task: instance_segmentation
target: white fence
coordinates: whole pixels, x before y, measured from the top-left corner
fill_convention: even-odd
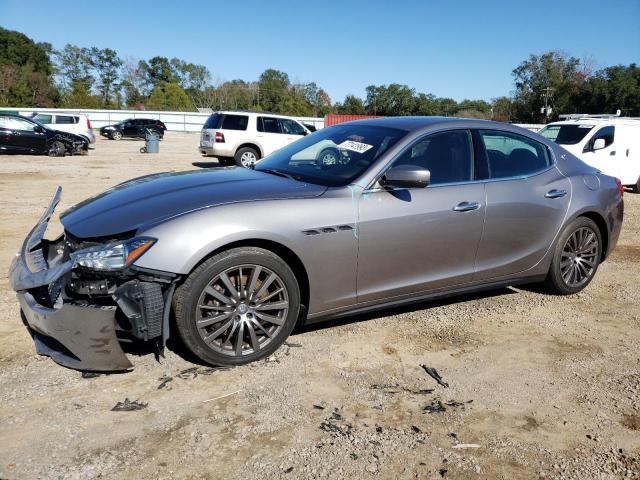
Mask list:
[[[158,119],[165,123],[167,130],[189,132],[199,132],[210,114],[206,113],[192,112],[141,111],[137,110],[111,110],[89,109],[58,109],[36,108],[0,108],[0,111],[16,111],[25,116],[35,112],[42,113],[67,113],[84,114],[90,119],[93,128],[97,128],[131,118],[149,118]],[[303,123],[310,124],[319,129],[324,127],[324,118],[306,117],[291,117]],[[535,132],[545,125],[531,124],[519,124],[519,126]]]
[[[21,114],[27,116],[35,112],[56,114],[57,113],[73,113],[86,115],[90,120],[93,128],[99,128],[131,118],[149,118],[161,120],[166,126],[168,130],[190,132],[200,132],[204,123],[210,114],[206,113],[192,112],[138,111],[140,110],[111,110],[89,109],[61,109],[39,108],[0,108],[0,111],[17,111]],[[324,127],[324,118],[304,117],[291,117],[303,123],[310,124],[319,129]]]

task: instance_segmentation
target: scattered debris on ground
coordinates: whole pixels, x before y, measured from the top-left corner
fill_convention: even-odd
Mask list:
[[[143,403],[136,400],[131,401],[126,397],[125,400],[116,404],[110,411],[135,411],[145,409],[148,405],[148,403]]]

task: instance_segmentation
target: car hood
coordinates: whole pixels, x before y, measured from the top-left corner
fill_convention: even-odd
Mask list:
[[[68,132],[57,130],[51,128],[47,128],[48,132],[48,137],[55,140],[60,140],[79,143],[82,142],[82,143],[86,141],[82,136],[78,135]]]
[[[295,198],[317,197],[326,191],[326,187],[297,181],[258,171],[235,167],[194,171],[163,173],[140,177],[118,185],[67,210],[60,217],[66,231],[80,239],[115,237],[146,228],[183,214],[209,207],[240,202]]]

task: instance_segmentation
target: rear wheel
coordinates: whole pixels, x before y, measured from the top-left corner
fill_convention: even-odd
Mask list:
[[[259,159],[259,155],[257,151],[250,147],[243,147],[237,151],[235,157],[235,161],[236,165],[246,168],[253,168]]]
[[[584,217],[579,217],[565,227],[556,244],[552,263],[545,284],[552,293],[563,295],[574,294],[584,289],[592,280],[597,270],[602,254],[602,240],[599,228],[591,219]]]
[[[207,260],[193,271],[176,291],[174,298],[174,306],[178,331],[186,346],[203,361],[215,365],[236,365],[248,363],[271,355],[287,338],[296,324],[300,307],[300,291],[294,274],[285,262],[270,251],[253,247],[241,247],[222,252]]]

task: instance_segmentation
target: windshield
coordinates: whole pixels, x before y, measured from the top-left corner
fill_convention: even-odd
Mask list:
[[[554,142],[563,145],[573,145],[579,143],[591,130],[595,126],[590,124],[567,124],[565,125],[548,125],[537,133]]]
[[[305,137],[275,152],[260,162],[255,169],[261,171],[284,175],[306,182],[328,186],[346,186],[357,178],[378,158],[401,139],[407,132],[403,130],[376,126],[344,124],[326,128]]]

